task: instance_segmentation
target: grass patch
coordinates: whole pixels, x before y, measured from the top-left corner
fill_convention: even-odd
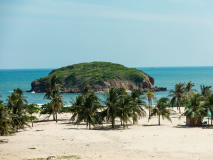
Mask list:
[[[80,159],[80,157],[75,155],[72,155],[68,156],[61,156],[57,157],[58,160],[69,159]]]

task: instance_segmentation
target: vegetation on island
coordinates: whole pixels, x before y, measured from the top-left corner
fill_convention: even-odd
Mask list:
[[[115,79],[124,80],[130,80],[135,82],[139,82],[143,81],[144,77],[144,73],[141,71],[134,68],[128,68],[120,64],[118,64],[107,62],[93,62],[89,63],[81,63],[72,65],[54,70],[48,75],[51,75],[44,78],[50,79],[52,76],[57,75],[60,79],[64,79],[66,81],[64,81],[68,87],[75,85],[80,85],[84,86],[88,84],[92,84],[97,82],[111,80]]]
[[[44,92],[48,87],[48,83],[52,78],[52,77],[56,76],[63,82],[61,88],[61,92],[72,93],[80,93],[88,83],[95,91],[104,91],[104,89],[109,90],[112,85],[117,85],[116,81],[123,83],[129,88],[129,90],[134,90],[131,88],[139,88],[145,87],[147,88],[154,87],[154,80],[150,81],[150,77],[142,71],[134,68],[129,68],[122,65],[108,62],[92,62],[90,63],[81,63],[68,66],[53,70],[48,76],[39,79],[32,82],[31,86],[32,86],[31,93],[32,91],[39,92]],[[143,86],[143,81],[146,80],[146,86]],[[132,87],[128,87],[131,83]],[[128,85],[125,84],[128,82]]]
[[[134,124],[141,118],[147,117],[145,109],[149,107],[149,113],[148,120],[154,117],[158,116],[158,124],[160,125],[161,118],[171,121],[170,115],[174,113],[173,106],[177,106],[177,109],[180,113],[180,106],[185,106],[185,110],[180,116],[185,116],[189,119],[193,119],[195,125],[202,121],[205,116],[211,119],[211,126],[213,119],[213,94],[211,90],[211,86],[207,86],[201,85],[201,93],[193,89],[194,85],[191,81],[187,83],[178,83],[175,85],[175,89],[170,91],[170,95],[167,97],[163,97],[158,100],[154,97],[155,93],[149,91],[145,93],[142,90],[138,89],[133,90],[129,95],[123,87],[116,88],[111,88],[105,95],[105,100],[102,100],[97,97],[90,85],[85,86],[82,93],[77,96],[76,99],[71,99],[71,107],[64,107],[63,97],[60,94],[60,88],[62,85],[62,81],[57,76],[53,76],[48,83],[48,87],[44,98],[51,99],[50,103],[44,105],[40,108],[34,104],[28,104],[23,91],[18,88],[14,90],[10,97],[9,95],[6,103],[4,105],[3,101],[0,101],[0,135],[9,135],[27,127],[30,127],[29,123],[32,123],[37,118],[32,114],[40,112],[40,114],[53,114],[53,120],[57,122],[57,114],[63,112],[68,112],[72,113],[70,121],[73,121],[77,126],[81,123],[86,123],[86,127],[89,128],[101,126],[105,123],[110,125],[112,129],[122,126],[124,128],[128,127],[128,124]],[[152,99],[157,103],[153,108],[152,104]],[[146,98],[149,103],[147,107],[145,100]],[[120,120],[120,125],[114,121]]]

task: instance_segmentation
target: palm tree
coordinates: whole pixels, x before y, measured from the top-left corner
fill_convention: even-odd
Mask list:
[[[132,112],[132,108],[133,104],[132,97],[130,95],[126,94],[125,95],[121,95],[118,100],[118,117],[120,117],[123,123],[123,128],[125,128],[125,124],[126,122],[126,126],[128,121],[131,122],[130,118],[133,117]]]
[[[53,111],[53,115],[55,115],[55,120],[57,124],[57,113],[61,113],[60,112],[63,106],[63,101],[61,96],[59,95],[58,95],[53,98],[52,99],[50,103],[50,107],[51,107]]]
[[[8,101],[7,106],[10,112],[12,119],[12,124],[14,129],[18,130],[19,128],[24,129],[26,125],[27,126],[30,126],[28,125],[29,117],[28,118],[26,110],[27,108],[27,101],[23,95],[24,93],[21,89],[17,88],[16,90],[15,88],[13,92],[10,97],[9,95],[7,101]]]
[[[27,110],[30,115],[30,117],[29,118],[32,123],[32,128],[33,126],[33,120],[36,120],[37,119],[36,116],[31,115],[34,113],[38,113],[40,110],[40,109],[37,104],[30,104],[27,106]]]
[[[149,89],[147,93],[145,93],[148,100],[149,106],[148,105],[149,111],[149,118],[147,119],[150,119],[151,111],[152,104],[152,100],[155,99],[155,92],[150,92]]]
[[[112,88],[108,91],[110,92],[106,95],[107,97],[105,102],[106,108],[103,112],[103,115],[107,117],[107,119],[111,121],[112,128],[114,129],[115,123],[115,119],[117,115],[118,107],[117,105],[118,101],[118,90],[114,88]]]
[[[82,94],[83,92],[83,95],[85,95],[89,93],[93,93],[93,91],[92,87],[88,84],[84,87]]]
[[[78,115],[78,113],[82,107],[84,102],[84,96],[83,95],[79,95],[75,98],[77,99],[75,101],[72,97],[70,103],[72,104],[70,110],[72,114],[72,116],[70,120],[71,121],[75,121],[75,120]]]
[[[170,93],[169,97],[172,97],[171,101],[171,105],[174,106],[175,103],[177,106],[177,111],[179,107],[179,113],[181,113],[180,109],[180,105],[183,104],[185,90],[184,85],[184,83],[177,83],[175,86],[175,90],[172,90],[168,93]]]
[[[203,106],[207,109],[207,113],[209,111],[211,115],[211,124],[212,126],[213,114],[213,94],[211,94],[205,101],[205,103],[201,106]]]
[[[213,86],[209,86],[201,85],[200,84],[201,94],[206,100],[208,97],[209,96],[212,94],[211,87]]]
[[[159,123],[158,124],[160,125],[160,117],[161,115],[164,120],[164,118],[170,121],[171,122],[172,122],[170,116],[174,111],[170,108],[169,109],[170,104],[169,103],[169,99],[165,97],[164,97],[162,98],[157,101],[157,105],[153,108],[151,113],[151,117],[156,116],[158,116],[158,121]]]
[[[3,106],[3,101],[0,100],[0,134],[1,136],[5,135],[9,135],[14,131],[11,124],[11,118],[9,114],[7,113],[9,112],[8,108],[4,105]]]
[[[50,106],[51,107],[53,108],[53,120],[55,120],[57,124],[57,114],[60,110],[61,107],[63,107],[63,103],[62,98],[59,93],[60,93],[60,86],[62,83],[60,79],[55,75],[50,79],[50,80],[49,84],[47,81],[47,86],[48,86],[46,90],[46,94],[45,94],[44,98],[49,99],[51,99]]]
[[[189,119],[192,120],[194,119],[196,125],[198,121],[198,120],[202,120],[204,116],[208,116],[207,115],[206,109],[203,107],[202,103],[204,99],[202,95],[199,93],[193,93],[191,98],[188,100],[187,105],[184,112],[181,116],[185,116]]]
[[[142,99],[144,99],[144,97],[142,97],[143,93],[140,89],[136,89],[132,91],[131,95],[133,104],[132,107],[133,121],[133,125],[136,121],[137,123],[138,118],[146,116],[146,113],[142,106],[146,106],[146,102]]]
[[[185,83],[185,89],[186,97],[189,98],[190,98],[190,93],[193,92],[198,91],[196,89],[192,89],[195,85],[196,84],[192,83],[192,81],[187,82],[189,83]]]
[[[89,125],[89,129],[91,129],[91,125],[95,126],[96,122],[96,119],[97,111],[101,106],[101,105],[98,98],[95,94],[96,93],[92,93],[84,95],[84,99],[82,105],[75,106],[78,108],[76,108],[77,112],[77,119],[75,124],[79,124],[84,120],[87,124],[87,128]]]

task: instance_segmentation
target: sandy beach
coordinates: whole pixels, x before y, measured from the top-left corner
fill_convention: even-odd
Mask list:
[[[13,136],[4,136],[0,137],[1,141],[0,148],[0,159],[9,160],[18,160],[27,159],[46,158],[50,156],[58,157],[58,159],[83,159],[88,160],[111,159],[116,159],[114,160],[122,159],[126,160],[133,159],[141,159],[154,160],[152,159],[169,160],[173,159],[176,160],[213,160],[213,129],[202,129],[202,127],[189,127],[185,126],[186,117],[179,118],[179,114],[172,114],[172,123],[166,120],[161,120],[161,126],[158,126],[158,119],[154,118],[149,121],[147,117],[140,120],[137,125],[129,125],[129,127],[123,130],[122,127],[115,129],[116,130],[107,129],[108,123],[104,129],[97,129],[87,130],[85,124],[76,126],[69,122],[70,114],[61,114],[58,119],[64,119],[57,122],[50,121],[35,123],[33,128],[27,128],[27,130],[17,133]],[[42,115],[39,119],[42,119],[46,116]],[[120,124],[119,119],[116,124]]]

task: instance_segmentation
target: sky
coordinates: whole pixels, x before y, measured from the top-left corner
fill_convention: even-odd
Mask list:
[[[83,62],[104,61],[122,64],[128,67],[160,67],[183,66],[213,66],[213,0],[18,0],[0,0],[0,69],[50,68],[57,68]]]

